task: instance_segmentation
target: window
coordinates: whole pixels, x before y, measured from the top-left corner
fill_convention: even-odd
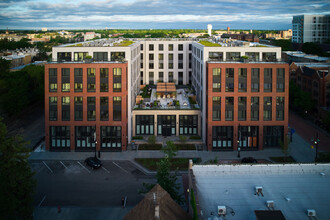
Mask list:
[[[284,92],[285,88],[285,69],[283,68],[278,68],[277,71],[277,92]]]
[[[96,98],[94,97],[87,97],[87,120],[90,121],[95,121],[96,119]]]
[[[189,51],[193,50],[192,49],[192,44],[189,44]]]
[[[223,61],[223,52],[209,52],[209,60],[214,61]]]
[[[57,97],[49,97],[49,120],[52,121],[56,121],[57,119]]]
[[[109,110],[108,101],[108,97],[100,97],[100,120],[103,121],[108,121],[109,119]]]
[[[74,52],[74,61],[81,61],[85,59],[88,54],[88,52]]]
[[[272,97],[264,97],[264,121],[268,121],[272,120]]]
[[[57,60],[61,62],[64,61],[72,61],[71,54],[71,52],[58,52],[57,55]]]
[[[213,150],[230,149],[233,147],[233,127],[231,126],[213,126],[212,129],[212,146]]]
[[[70,97],[68,96],[64,96],[66,97],[62,97],[62,121],[70,121]]]
[[[121,83],[114,83],[113,86],[113,92],[121,92]]]
[[[163,72],[159,72],[159,82],[163,82],[164,80],[164,73]]]
[[[265,68],[264,71],[264,92],[272,92],[272,69],[270,68]]]
[[[239,68],[238,71],[238,92],[246,92],[247,90],[247,69],[245,68]]]
[[[183,54],[178,54],[178,69],[183,69]]]
[[[111,52],[111,61],[116,61],[121,62],[125,61],[125,52]]]
[[[121,149],[122,143],[122,130],[120,126],[101,126],[101,148],[105,150],[107,150],[105,149],[114,150]]]
[[[95,140],[94,135],[96,130],[95,126],[76,126],[75,129],[75,142],[76,148],[81,149],[86,149],[95,148]]]
[[[136,135],[154,135],[154,116],[152,115],[137,115],[136,118]]]
[[[180,115],[179,118],[179,135],[198,135],[198,116],[196,115]]]
[[[220,121],[221,119],[221,97],[213,97],[212,110],[212,120],[215,121]]]
[[[169,44],[168,46],[168,50],[171,51],[173,51],[173,44]]]
[[[259,61],[259,52],[247,52],[246,51],[245,56],[248,56],[248,59],[254,61]]]
[[[238,97],[238,121],[245,121],[246,119],[246,97]]]
[[[173,69],[173,54],[168,54],[168,60],[169,64],[168,62],[168,67],[169,69]]]
[[[178,50],[181,51],[183,51],[183,44],[179,44],[178,46]]]
[[[225,120],[227,121],[231,121],[233,120],[234,108],[234,97],[226,97],[225,100],[226,98],[225,105]]]
[[[81,68],[75,68],[74,71],[74,80],[75,84],[74,91],[77,92],[82,92],[83,90],[83,69]]]
[[[159,51],[163,51],[163,49],[164,45],[162,44],[160,44],[158,45],[159,49],[158,47]]]
[[[121,114],[122,110],[121,105],[121,97],[113,97],[113,120],[116,121],[121,121]]]
[[[158,64],[159,62],[159,69],[163,69],[163,66],[164,58],[163,54],[158,54],[159,59]]]
[[[168,75],[169,73],[169,77],[168,82],[174,82],[173,72],[169,72]]]
[[[285,98],[283,97],[276,97],[276,120],[279,121],[283,121],[284,119],[284,102]]]
[[[108,52],[93,52],[93,60],[96,61],[108,61]]]
[[[154,51],[154,45],[153,44],[149,44],[149,51]]]
[[[226,61],[236,61],[240,60],[240,52],[226,52]]]
[[[143,50],[143,44],[140,45],[140,50]]]
[[[69,150],[70,144],[70,126],[50,126],[50,132],[49,139],[50,137],[49,145],[50,143],[50,148],[56,149],[57,148],[68,148]]]
[[[251,121],[258,121],[259,119],[259,97],[251,97]]]
[[[109,77],[108,79],[109,73],[109,69],[107,68],[100,68],[100,92],[108,92],[108,83]]]
[[[70,92],[70,69],[68,68],[62,68],[62,92]]]
[[[276,53],[270,52],[263,52],[262,55],[263,61],[269,62],[273,62],[276,61]]]
[[[75,121],[82,121],[83,119],[83,97],[75,97],[74,104],[75,117]]]
[[[240,139],[239,144],[238,146],[244,149],[249,148],[257,148],[258,146],[258,138],[259,132],[258,134],[259,127],[257,126],[239,126],[238,129],[239,141]]]
[[[226,68],[226,92],[234,92],[234,68]]]
[[[260,79],[259,75],[260,69],[258,68],[252,68],[251,71],[251,92],[259,92],[259,86],[260,82],[259,84]]]
[[[152,85],[154,84],[154,72],[149,72],[149,84]]]
[[[284,126],[264,126],[263,129],[263,146],[266,147],[280,147],[280,141],[283,141],[284,137]]]
[[[57,92],[57,68],[49,68],[49,92]]]

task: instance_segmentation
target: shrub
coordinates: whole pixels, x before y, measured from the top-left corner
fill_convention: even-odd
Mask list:
[[[149,137],[148,138],[148,142],[150,145],[154,145],[156,142],[156,136],[152,135]]]
[[[143,140],[143,136],[135,136],[131,139],[136,140]]]
[[[190,139],[195,140],[200,140],[202,138],[199,136],[190,136]]]

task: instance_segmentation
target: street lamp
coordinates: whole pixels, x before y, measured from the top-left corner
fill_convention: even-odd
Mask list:
[[[94,157],[97,158],[97,155],[96,152],[97,154],[96,149],[97,144],[96,135],[96,131],[95,129],[93,136],[93,140],[95,144],[95,153]]]
[[[237,157],[240,158],[240,147],[238,147],[238,153]],[[238,142],[239,142],[239,141],[238,140]]]
[[[318,145],[320,141],[319,137],[318,136],[318,132],[316,132],[316,136],[313,141],[315,145],[316,150],[315,159],[315,163],[317,161],[318,153]]]

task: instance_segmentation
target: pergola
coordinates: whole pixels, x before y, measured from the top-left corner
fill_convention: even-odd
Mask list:
[[[171,95],[175,97],[176,95],[176,88],[175,83],[157,83],[157,96],[160,97]]]

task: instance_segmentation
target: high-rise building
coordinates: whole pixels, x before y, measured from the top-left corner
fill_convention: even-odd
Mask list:
[[[319,43],[323,43],[330,38],[330,15],[300,15],[298,16],[293,16],[292,25],[293,25],[292,32],[292,42],[295,43],[303,43],[310,42]]]
[[[173,137],[181,135],[201,137],[201,142],[207,145],[207,150],[235,150],[239,147],[243,149],[261,150],[265,147],[279,146],[279,142],[287,135],[288,123],[288,105],[289,65],[281,61],[281,48],[225,39],[220,42],[198,41],[190,39],[133,39],[128,40],[104,39],[94,41],[58,46],[53,48],[53,61],[45,66],[46,150],[66,150],[77,151],[81,150],[124,151],[131,142],[134,136],[143,136],[145,140],[151,135],[164,136],[169,140]]]

